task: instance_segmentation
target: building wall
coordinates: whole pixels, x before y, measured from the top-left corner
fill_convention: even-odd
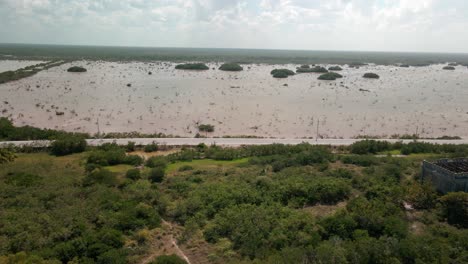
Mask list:
[[[468,192],[468,173],[463,173],[457,174],[453,173],[448,170],[426,161],[423,161],[422,172],[422,181],[430,180],[434,186],[438,191],[442,193],[453,192],[461,191]]]

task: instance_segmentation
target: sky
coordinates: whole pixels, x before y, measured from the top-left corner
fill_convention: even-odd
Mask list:
[[[135,46],[164,47],[199,47],[277,49],[331,50],[394,51],[445,52],[457,52],[468,53],[468,4],[465,0],[257,0],[65,0],[0,0],[0,43],[69,44],[80,45]]]

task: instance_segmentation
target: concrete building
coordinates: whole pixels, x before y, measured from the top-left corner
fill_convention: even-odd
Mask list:
[[[434,186],[438,191],[442,193],[455,192],[461,191],[468,192],[468,158],[458,158],[454,159],[443,159],[435,161],[436,162],[423,161],[422,170],[422,181],[430,180]]]

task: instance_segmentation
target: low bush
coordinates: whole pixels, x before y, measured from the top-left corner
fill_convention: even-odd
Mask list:
[[[132,180],[137,180],[141,178],[141,174],[139,169],[131,169],[126,172],[126,177]]]
[[[333,72],[330,72],[323,74],[318,77],[319,80],[336,80],[338,78],[342,78],[343,76],[337,73]]]
[[[239,64],[235,63],[223,63],[219,68],[219,70],[226,71],[242,71],[243,69]]]
[[[363,78],[378,79],[380,78],[380,76],[374,73],[365,73],[363,76]]]
[[[286,77],[294,75],[296,74],[292,71],[288,69],[275,69],[270,72],[270,74],[275,78],[288,78]]]
[[[209,67],[203,63],[188,63],[184,64],[180,64],[175,66],[175,69],[190,70],[209,70]]]
[[[66,137],[53,141],[51,145],[51,151],[53,155],[60,156],[76,153],[79,153],[85,151],[87,144],[86,140],[82,137],[76,136],[72,137],[68,136],[70,137]]]
[[[69,68],[68,68],[67,72],[85,72],[88,71],[84,68],[79,66],[73,66]]]
[[[214,125],[208,124],[199,124],[201,125],[197,125],[199,126],[197,127],[200,132],[214,132]]]
[[[159,183],[163,181],[165,176],[165,172],[164,168],[158,167],[154,168],[152,168],[149,175],[149,179],[154,183]]]
[[[144,152],[148,152],[146,153],[158,151],[158,146],[157,144],[153,142],[154,143],[149,144],[144,147]]]

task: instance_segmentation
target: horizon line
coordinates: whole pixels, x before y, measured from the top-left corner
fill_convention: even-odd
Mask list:
[[[119,48],[138,48],[147,49],[151,48],[170,49],[208,49],[231,50],[258,50],[281,51],[298,51],[321,52],[336,52],[377,53],[410,53],[433,54],[459,54],[468,55],[468,52],[459,52],[437,51],[408,51],[376,50],[336,50],[314,49],[290,49],[268,48],[237,48],[215,47],[199,47],[177,46],[139,46],[117,45],[109,45],[87,44],[73,44],[31,43],[4,42],[0,42],[0,45],[31,45],[54,46],[86,47]]]

